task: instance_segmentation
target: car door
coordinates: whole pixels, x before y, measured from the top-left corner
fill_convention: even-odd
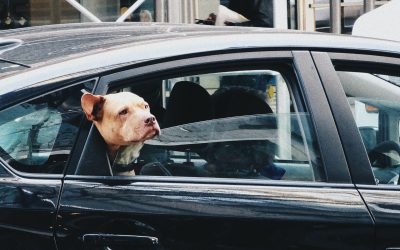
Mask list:
[[[353,180],[367,205],[375,224],[376,249],[396,249],[400,248],[400,243],[397,233],[400,229],[399,213],[400,209],[400,198],[398,162],[399,126],[398,92],[399,86],[400,59],[397,55],[389,54],[380,56],[364,53],[330,53],[314,52],[313,56],[328,96],[345,150]],[[332,60],[333,64],[327,60]]]
[[[0,207],[1,213],[1,244],[3,249],[55,249],[55,242],[53,236],[53,225],[55,218],[57,200],[61,185],[61,175],[57,177],[25,178],[14,174],[6,170],[6,168],[1,162],[1,178],[0,183],[1,189],[0,194],[2,198]]]
[[[112,249],[356,249],[373,249],[373,223],[367,208],[351,181],[346,160],[332,115],[310,53],[306,51],[260,52],[232,53],[180,59],[152,64],[148,62],[101,78],[95,93],[100,94],[122,91],[131,91],[142,95],[150,104],[152,111],[159,103],[161,109],[168,100],[165,113],[196,115],[205,110],[208,102],[214,109],[213,118],[192,119],[186,124],[168,124],[168,119],[163,119],[161,135],[171,136],[173,141],[152,140],[142,149],[141,156],[157,160],[141,166],[134,177],[110,176],[109,163],[95,127],[91,128],[89,139],[78,150],[83,153],[76,168],[69,168],[65,177],[58,210],[56,234],[59,249],[107,248]],[[216,109],[221,108],[215,101],[209,102],[208,95],[214,98],[223,93],[221,85],[240,84],[232,89],[242,89],[243,80],[255,88],[262,89],[272,108],[272,114],[248,113],[215,119]],[[273,174],[255,163],[236,168],[244,159],[255,160],[267,158],[264,150],[271,141],[278,145],[273,160]],[[189,99],[184,95],[179,96],[175,86],[184,85],[201,86],[206,99],[197,99],[204,94],[192,92]],[[172,98],[185,99],[194,112],[182,110],[185,105],[176,105],[180,112],[172,112],[170,102]],[[236,98],[232,103],[240,108],[251,105]],[[181,135],[189,131],[190,140],[182,139]],[[159,86],[160,94],[149,86]],[[134,163],[138,166],[143,159],[139,157]],[[217,126],[222,125],[225,130],[218,132]],[[159,102],[150,102],[153,95]],[[231,101],[221,101],[222,106]],[[273,125],[263,124],[271,120]],[[167,155],[167,161],[159,160]],[[260,87],[259,80],[265,84]]]
[[[56,249],[54,234],[54,226],[59,196],[62,184],[63,173],[70,158],[70,153],[75,142],[75,138],[78,133],[82,116],[80,109],[80,101],[81,91],[89,81],[71,86],[55,87],[56,84],[43,86],[41,92],[33,88],[27,88],[2,96],[2,108],[0,112],[0,212],[0,249]],[[11,95],[18,96],[20,103],[6,106],[7,100],[16,100]],[[21,93],[23,91],[29,92],[30,97]]]

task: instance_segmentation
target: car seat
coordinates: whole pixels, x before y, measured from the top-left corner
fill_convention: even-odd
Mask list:
[[[227,117],[247,115],[258,114],[264,114],[273,113],[271,107],[267,104],[264,96],[259,92],[253,89],[242,87],[235,86],[233,87],[222,88],[218,90],[212,95],[212,99],[214,110],[214,118],[222,118]]]
[[[368,156],[372,165],[377,166],[384,168],[390,166],[391,166],[391,157],[388,156],[384,153],[395,152],[399,158],[400,154],[400,147],[396,142],[392,141],[385,141],[378,144],[368,152]]]
[[[164,123],[164,127],[170,127],[190,123],[212,119],[213,115],[212,104],[210,95],[204,88],[199,85],[189,81],[180,81],[175,84],[172,90],[167,104],[167,108],[165,114]]]
[[[370,160],[375,178],[382,184],[398,184],[398,181],[400,173],[400,147],[397,142],[391,141],[386,141],[379,143],[372,149],[368,153],[369,160]]]

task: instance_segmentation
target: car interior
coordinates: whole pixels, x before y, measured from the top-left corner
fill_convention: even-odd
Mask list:
[[[355,119],[357,125],[370,161],[377,184],[399,184],[400,164],[399,130],[400,124],[400,106],[398,101],[400,96],[400,78],[395,75],[366,73],[362,72],[339,71],[338,75],[342,83]]]

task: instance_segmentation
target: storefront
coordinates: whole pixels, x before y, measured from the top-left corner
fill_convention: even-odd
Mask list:
[[[94,20],[83,13],[73,4],[77,3],[83,8],[91,13],[99,20],[105,22],[110,22],[115,21],[134,4],[139,2],[138,7],[132,14],[128,15],[125,21],[159,22],[180,23],[195,23],[197,19],[206,19],[210,13],[216,13],[220,4],[227,6],[230,0],[0,0],[0,13],[1,29],[5,29],[52,24],[65,23],[89,22]],[[286,1],[271,0],[271,2],[281,3]],[[286,12],[286,2],[282,11]],[[282,18],[286,21],[286,15]]]
[[[63,23],[73,23],[97,21],[110,22],[116,21],[123,14],[133,5],[137,5],[135,10],[126,17],[125,22],[158,22],[181,23],[195,23],[197,19],[206,19],[210,13],[216,13],[220,4],[225,6],[229,5],[229,0],[0,0],[0,29],[8,29],[32,26]],[[389,1],[375,0],[278,0],[272,0],[273,16],[274,27],[304,30],[343,33],[349,33],[356,18],[373,7],[377,7]],[[93,14],[95,18],[91,18],[72,4],[77,3],[84,9]]]
[[[29,20],[31,20],[30,11],[28,0],[0,0],[0,29],[8,29],[24,27],[30,26]]]
[[[91,21],[83,15],[75,8],[71,4],[64,0],[57,1],[53,0],[0,0],[0,29],[10,29],[24,27],[63,23],[73,23],[86,22]],[[78,2],[102,21],[114,21],[136,1],[134,0],[80,0]],[[135,12],[126,19],[126,21],[157,21],[155,18],[155,0],[146,0]]]

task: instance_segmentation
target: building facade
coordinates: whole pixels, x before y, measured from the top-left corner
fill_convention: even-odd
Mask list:
[[[181,23],[195,23],[198,19],[203,20],[207,18],[210,13],[216,13],[220,4],[227,6],[230,0],[0,0],[0,29],[9,29],[33,26],[64,23],[73,23],[97,21],[110,22],[116,21],[134,5],[136,9],[123,20],[129,22],[158,22]],[[350,33],[354,22],[361,14],[386,3],[389,1],[371,0],[272,0],[274,27],[314,31],[341,33]],[[92,17],[86,13],[92,13],[96,18]]]

